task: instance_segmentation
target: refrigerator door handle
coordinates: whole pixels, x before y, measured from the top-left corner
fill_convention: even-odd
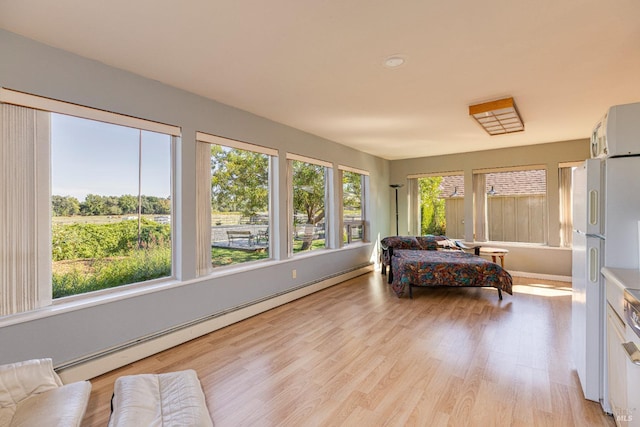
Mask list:
[[[597,283],[599,280],[599,265],[598,248],[592,247],[589,251],[589,280],[593,283]]]
[[[605,240],[605,236],[601,235],[602,234],[592,233],[585,233],[585,236],[588,237],[597,238],[603,240]]]
[[[592,225],[596,225],[599,219],[598,216],[599,207],[598,196],[598,190],[590,190],[589,193],[589,208],[588,212],[589,218],[589,223]]]

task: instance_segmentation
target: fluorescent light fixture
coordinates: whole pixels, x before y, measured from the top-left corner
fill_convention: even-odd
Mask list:
[[[469,106],[469,115],[473,117],[490,135],[498,135],[524,131],[524,124],[520,116],[512,97]]]

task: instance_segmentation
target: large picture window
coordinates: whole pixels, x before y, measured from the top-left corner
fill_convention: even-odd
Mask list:
[[[409,186],[412,199],[412,221],[415,234],[420,235],[444,235],[453,239],[464,239],[464,177],[460,172],[413,176],[409,176]]]
[[[343,233],[343,244],[349,244],[354,242],[366,240],[365,227],[366,222],[365,215],[365,202],[368,173],[366,172],[342,166],[338,166],[342,175],[342,211]]]
[[[4,89],[0,89],[0,174],[0,218],[0,253],[10,255],[0,258],[0,292],[0,315],[17,313],[48,305],[54,299],[172,276],[172,152],[175,138],[180,134],[180,128]]]
[[[171,276],[171,220],[172,216],[171,191],[171,135],[164,134],[53,113],[51,117],[52,269],[53,298],[66,296],[164,277]]]
[[[330,168],[330,163],[295,155],[288,154],[289,162],[289,167],[291,203],[290,207],[292,211],[291,220],[291,234],[290,247],[292,253],[296,253],[326,248],[326,238],[328,230],[326,216],[328,205],[328,176]]]
[[[205,274],[214,268],[270,258],[271,215],[270,210],[270,174],[272,158],[278,154],[276,150],[202,133],[197,133],[199,158],[198,181],[199,187],[198,234],[201,239],[199,246],[200,274]]]
[[[576,166],[573,165],[561,164],[558,169],[559,175],[558,179],[559,185],[559,207],[560,239],[560,246],[565,247],[572,247],[573,217],[572,173]]]
[[[528,169],[501,171],[491,171],[474,174],[474,202],[476,206],[475,228],[477,240],[532,243],[546,243],[547,229],[546,182],[546,169],[533,167]],[[486,217],[482,218],[485,211]]]

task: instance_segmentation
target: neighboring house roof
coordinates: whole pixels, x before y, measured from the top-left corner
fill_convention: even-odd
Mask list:
[[[490,173],[486,174],[486,191],[489,191],[493,185],[496,196],[519,195],[546,194],[546,170],[526,170],[524,171],[517,171]],[[456,175],[452,176],[444,176],[441,185],[441,197],[450,197],[455,191],[459,197],[464,197],[464,179],[463,175]]]

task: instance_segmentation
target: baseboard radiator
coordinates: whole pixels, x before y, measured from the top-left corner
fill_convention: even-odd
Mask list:
[[[187,323],[144,337],[135,340],[55,367],[57,372],[65,383],[91,379],[108,372],[212,332],[313,293],[374,270],[374,264],[364,264],[345,271],[316,280],[282,292]]]

